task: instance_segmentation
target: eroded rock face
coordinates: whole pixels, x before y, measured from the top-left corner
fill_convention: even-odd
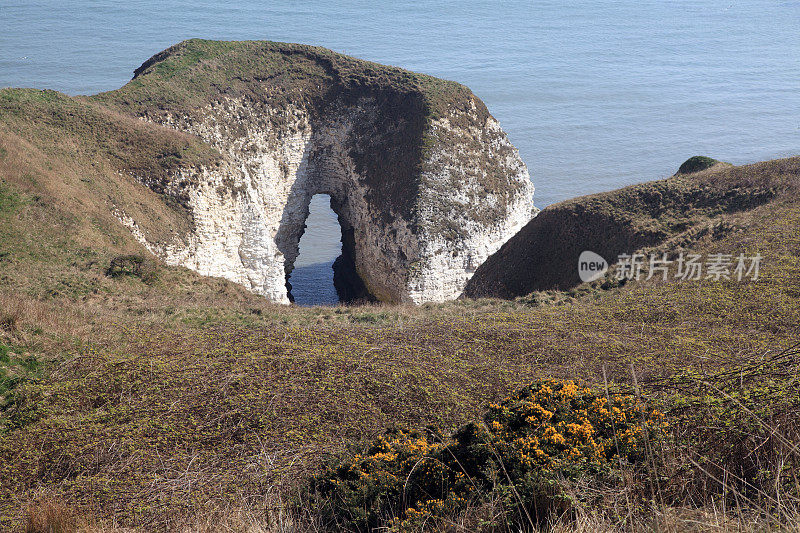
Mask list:
[[[202,106],[138,112],[142,118],[198,136],[218,149],[222,157],[215,167],[183,168],[165,190],[179,191],[193,217],[193,231],[167,242],[151,242],[123,212],[119,216],[141,242],[168,263],[237,282],[275,302],[289,302],[285,283],[296,259],[312,196],[327,193],[347,237],[348,260],[370,295],[381,301],[418,303],[456,299],[477,267],[531,219],[533,189],[526,167],[496,121],[469,91],[440,106],[439,116],[432,116],[424,91],[374,85],[366,78],[363,84],[334,82],[317,97],[260,98],[255,88],[250,93],[213,95]],[[267,93],[275,88],[267,81],[257,81]]]

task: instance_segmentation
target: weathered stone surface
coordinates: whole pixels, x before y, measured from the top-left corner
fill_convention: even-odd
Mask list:
[[[295,261],[311,198],[316,194],[329,194],[345,233],[352,236],[351,260],[368,293],[380,301],[423,303],[457,298],[478,266],[531,219],[533,189],[526,167],[498,124],[478,98],[462,85],[339,55],[323,49],[276,43],[222,43],[187,41],[155,56],[136,71],[135,80],[119,90],[96,98],[158,124],[195,134],[222,154],[216,165],[182,168],[169,183],[157,186],[181,199],[192,214],[193,230],[170,240],[152,241],[125,212],[118,216],[144,245],[170,264],[183,265],[203,274],[228,278],[276,302],[288,302],[286,281]]]

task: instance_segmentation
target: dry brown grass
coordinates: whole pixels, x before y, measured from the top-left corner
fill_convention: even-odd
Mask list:
[[[769,531],[782,531],[788,533],[795,533],[800,530],[800,515],[794,514],[793,522],[782,526],[758,516],[746,514],[734,515],[726,514],[712,507],[703,509],[670,507],[654,511],[648,516],[641,516],[630,522],[623,523],[595,510],[581,510],[574,519],[557,521],[543,530],[550,533],[622,533],[631,531],[638,532],[681,533],[765,533]]]
[[[78,533],[80,526],[79,520],[75,513],[62,503],[54,500],[45,500],[29,506],[26,513],[26,519],[24,529],[24,533]]]
[[[531,528],[506,529],[482,525],[470,515],[488,516],[486,510],[470,510],[441,524],[429,527],[428,531],[447,531],[453,533],[474,533],[486,531],[503,531],[509,533],[616,533],[639,532],[668,533],[765,533],[770,532],[797,533],[800,529],[800,511],[795,508],[785,510],[786,515],[779,522],[776,517],[738,510],[726,512],[714,505],[702,508],[682,507],[660,507],[628,514],[622,519],[606,510],[579,507],[570,517],[554,517],[542,525]],[[282,508],[269,516],[250,510],[211,511],[203,516],[175,522],[167,531],[178,533],[315,533],[323,531],[309,516],[290,508]],[[97,523],[81,518],[61,502],[47,501],[30,506],[23,531],[27,533],[143,533],[150,530],[141,528],[125,528],[111,524]]]
[[[0,292],[0,339],[5,334],[23,343],[29,343],[32,339],[31,331],[38,329],[46,330],[61,338],[83,337],[91,330],[92,311],[84,307],[75,306],[73,301],[65,299],[47,300],[41,300],[23,297],[18,294],[6,292]]]
[[[178,533],[309,533],[320,531],[312,516],[296,509],[281,500],[277,495],[272,495],[268,501],[263,501],[258,504],[240,502],[238,505],[222,508],[208,508],[203,513],[183,516],[172,516],[167,526],[161,524],[158,529]],[[19,533],[142,533],[152,530],[149,528],[136,528],[122,527],[113,520],[82,515],[53,495],[43,493],[27,506],[24,523]]]

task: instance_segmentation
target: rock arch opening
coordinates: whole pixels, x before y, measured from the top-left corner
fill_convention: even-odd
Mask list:
[[[340,228],[337,217],[330,207],[330,195],[318,194],[311,199],[303,233],[299,243],[299,252],[287,280],[287,290],[289,298],[297,304],[305,306],[316,305],[335,305],[339,299],[333,283],[333,264],[341,252]]]
[[[355,244],[354,229],[334,209],[335,202],[329,194],[321,193],[315,195],[310,199],[307,210],[307,214],[298,243],[298,252],[296,257],[291,263],[287,260],[287,295],[292,302],[302,306],[346,304],[374,300],[369,294],[357,273],[355,263]]]

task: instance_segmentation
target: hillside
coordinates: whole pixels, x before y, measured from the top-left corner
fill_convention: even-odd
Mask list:
[[[745,498],[750,503],[729,511],[771,518],[776,511],[761,512],[775,487],[790,488],[792,452],[782,451],[780,437],[797,440],[797,360],[769,359],[797,342],[800,326],[800,201],[797,192],[800,158],[706,171],[578,199],[545,210],[501,251],[493,266],[505,276],[485,286],[501,296],[526,295],[515,300],[465,300],[444,304],[301,309],[272,305],[229,282],[163,264],[148,253],[108,211],[119,205],[155,232],[191,223],[181,205],[128,177],[127,171],[147,172],[156,182],[176,164],[213,164],[218,154],[192,137],[132,119],[85,99],[73,99],[48,91],[6,90],[0,92],[0,262],[0,369],[0,523],[5,530],[21,525],[30,502],[62,502],[92,523],[161,530],[187,524],[205,528],[242,519],[269,525],[312,522],[314,511],[292,512],[291,498],[322,463],[366,442],[390,425],[437,426],[447,432],[476,417],[488,405],[538,377],[573,378],[602,386],[605,377],[620,387],[632,386],[632,368],[651,402],[664,406],[672,420],[662,498],[677,510]],[[586,246],[610,256],[630,247],[764,256],[759,280],[657,280],[575,286],[568,276],[547,277],[548,272],[574,272],[575,261],[565,254]],[[133,255],[147,265],[144,273],[128,263],[113,277],[112,260]],[[739,369],[749,378],[729,384],[722,377]],[[716,471],[741,477],[720,485]],[[709,380],[739,403],[701,384]],[[678,524],[684,511],[671,512]]]
[[[671,178],[635,185],[618,190],[569,200],[547,207],[480,267],[465,288],[465,296],[512,298],[538,291],[571,289],[582,283],[578,273],[578,258],[585,249],[595,252],[613,264],[619,255],[655,251],[676,253],[693,248],[702,240],[719,240],[728,233],[738,231],[749,213],[779,197],[792,199],[797,193],[797,159],[791,159],[737,167],[720,164],[691,172],[683,171],[688,162],[681,166],[681,171]]]

